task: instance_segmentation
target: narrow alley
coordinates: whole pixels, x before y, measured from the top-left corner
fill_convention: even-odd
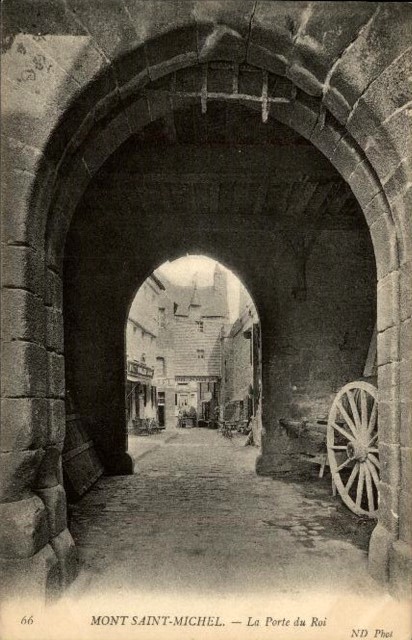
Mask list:
[[[254,468],[257,448],[244,446],[245,437],[237,435],[228,440],[215,431],[204,429],[167,429],[150,451],[148,443],[139,458],[139,443],[128,447],[137,458],[135,475],[101,478],[74,508],[71,517],[71,531],[80,554],[81,566],[80,576],[73,586],[75,593],[113,592],[119,595],[132,591],[213,594],[261,592],[288,593],[314,589],[339,589],[356,593],[381,593],[381,589],[367,573],[367,546],[373,522],[356,516],[331,494],[329,478],[317,479],[316,466],[311,476],[303,483],[293,479],[277,480],[257,476]],[[147,444],[149,439],[139,438]]]

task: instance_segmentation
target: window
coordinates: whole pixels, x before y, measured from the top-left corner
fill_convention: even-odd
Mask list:
[[[164,308],[159,307],[158,312],[158,323],[160,328],[165,328],[166,322],[166,309]]]
[[[198,331],[202,333],[204,332],[204,325],[203,321],[197,321],[197,323]]]
[[[204,359],[204,353],[205,355],[204,349],[197,349],[197,358],[200,359]]]

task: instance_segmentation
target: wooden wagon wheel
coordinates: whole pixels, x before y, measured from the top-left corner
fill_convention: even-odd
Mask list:
[[[330,468],[333,480],[340,495],[346,506],[356,514],[376,518],[378,514],[380,471],[378,444],[377,399],[377,390],[372,384],[362,381],[354,381],[341,388],[334,399],[329,414],[327,430],[327,449]]]

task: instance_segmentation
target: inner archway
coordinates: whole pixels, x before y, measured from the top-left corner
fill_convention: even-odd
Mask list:
[[[126,327],[126,421],[129,438],[129,453],[135,449],[139,454],[139,441],[134,440],[133,436],[152,436],[164,431],[167,436],[177,428],[197,427],[224,430],[225,435],[232,437],[234,432],[248,436],[248,443],[260,447],[262,426],[261,413],[261,358],[259,318],[251,297],[238,278],[221,264],[205,256],[185,256],[160,266],[139,288],[130,305]]]
[[[261,112],[239,104],[211,100],[204,115],[195,103],[156,119],[126,141],[98,171],[76,211],[67,238],[65,254],[65,344],[67,384],[78,400],[81,413],[89,416],[94,441],[108,473],[132,473],[133,463],[127,452],[128,431],[126,425],[128,389],[125,374],[124,327],[130,303],[136,291],[161,263],[187,253],[213,255],[242,278],[259,310],[262,355],[262,449],[256,467],[259,474],[284,478],[291,474],[308,473],[302,458],[301,443],[289,433],[294,424],[313,424],[324,421],[337,390],[346,383],[362,376],[376,322],[376,268],[370,235],[359,206],[347,184],[319,152],[295,131],[277,121],[262,122]]]

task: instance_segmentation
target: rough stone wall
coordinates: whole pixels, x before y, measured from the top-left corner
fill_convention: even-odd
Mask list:
[[[296,272],[291,263],[282,262],[278,267],[273,320],[268,327],[268,318],[262,322],[264,383],[270,393],[265,392],[265,406],[269,413],[269,420],[282,418],[315,420],[327,416],[334,396],[343,385],[362,376],[369,345],[376,319],[376,296],[374,256],[367,231],[358,230],[353,232],[323,231],[314,245],[306,265],[307,289],[303,299],[297,299],[294,295]]]
[[[350,184],[364,211],[376,252],[378,282],[378,379],[380,392],[382,483],[379,523],[372,536],[370,556],[372,572],[398,590],[410,574],[411,555],[410,468],[411,381],[410,340],[412,251],[409,131],[410,127],[411,7],[408,3],[362,3],[356,13],[344,2],[330,3],[326,13],[322,2],[313,2],[308,11],[301,3],[241,2],[237,4],[193,2],[164,2],[157,16],[147,3],[127,3],[128,8],[99,2],[40,1],[34,16],[30,2],[5,2],[6,53],[2,62],[2,94],[7,96],[3,113],[3,162],[7,162],[1,203],[4,211],[2,266],[3,318],[14,318],[3,333],[2,388],[2,465],[6,479],[1,496],[1,520],[12,524],[3,528],[2,551],[6,572],[21,559],[17,575],[29,571],[34,589],[44,592],[58,577],[64,585],[73,568],[72,542],[67,530],[54,534],[64,523],[53,526],[62,502],[50,499],[59,493],[59,451],[64,432],[63,387],[63,356],[58,345],[63,331],[61,270],[64,241],[73,211],[95,171],[135,128],[155,117],[160,105],[128,102],[135,91],[174,68],[210,59],[249,63],[289,78],[298,89],[294,105],[274,110],[277,118],[290,124],[320,148]],[[52,491],[42,495],[36,479],[40,468],[48,469],[47,484]],[[18,471],[19,461],[37,451],[26,471]],[[114,446],[126,447],[120,435]],[[22,532],[17,525],[24,520],[28,524]]]
[[[251,360],[251,337],[247,338],[243,335],[244,327],[239,324],[236,332],[232,332],[224,341],[225,348],[224,359],[226,363],[222,371],[222,375],[225,379],[225,392],[224,403],[227,405],[234,403],[244,402],[244,407],[247,413],[247,398],[249,394],[250,386],[253,385],[253,372]]]

